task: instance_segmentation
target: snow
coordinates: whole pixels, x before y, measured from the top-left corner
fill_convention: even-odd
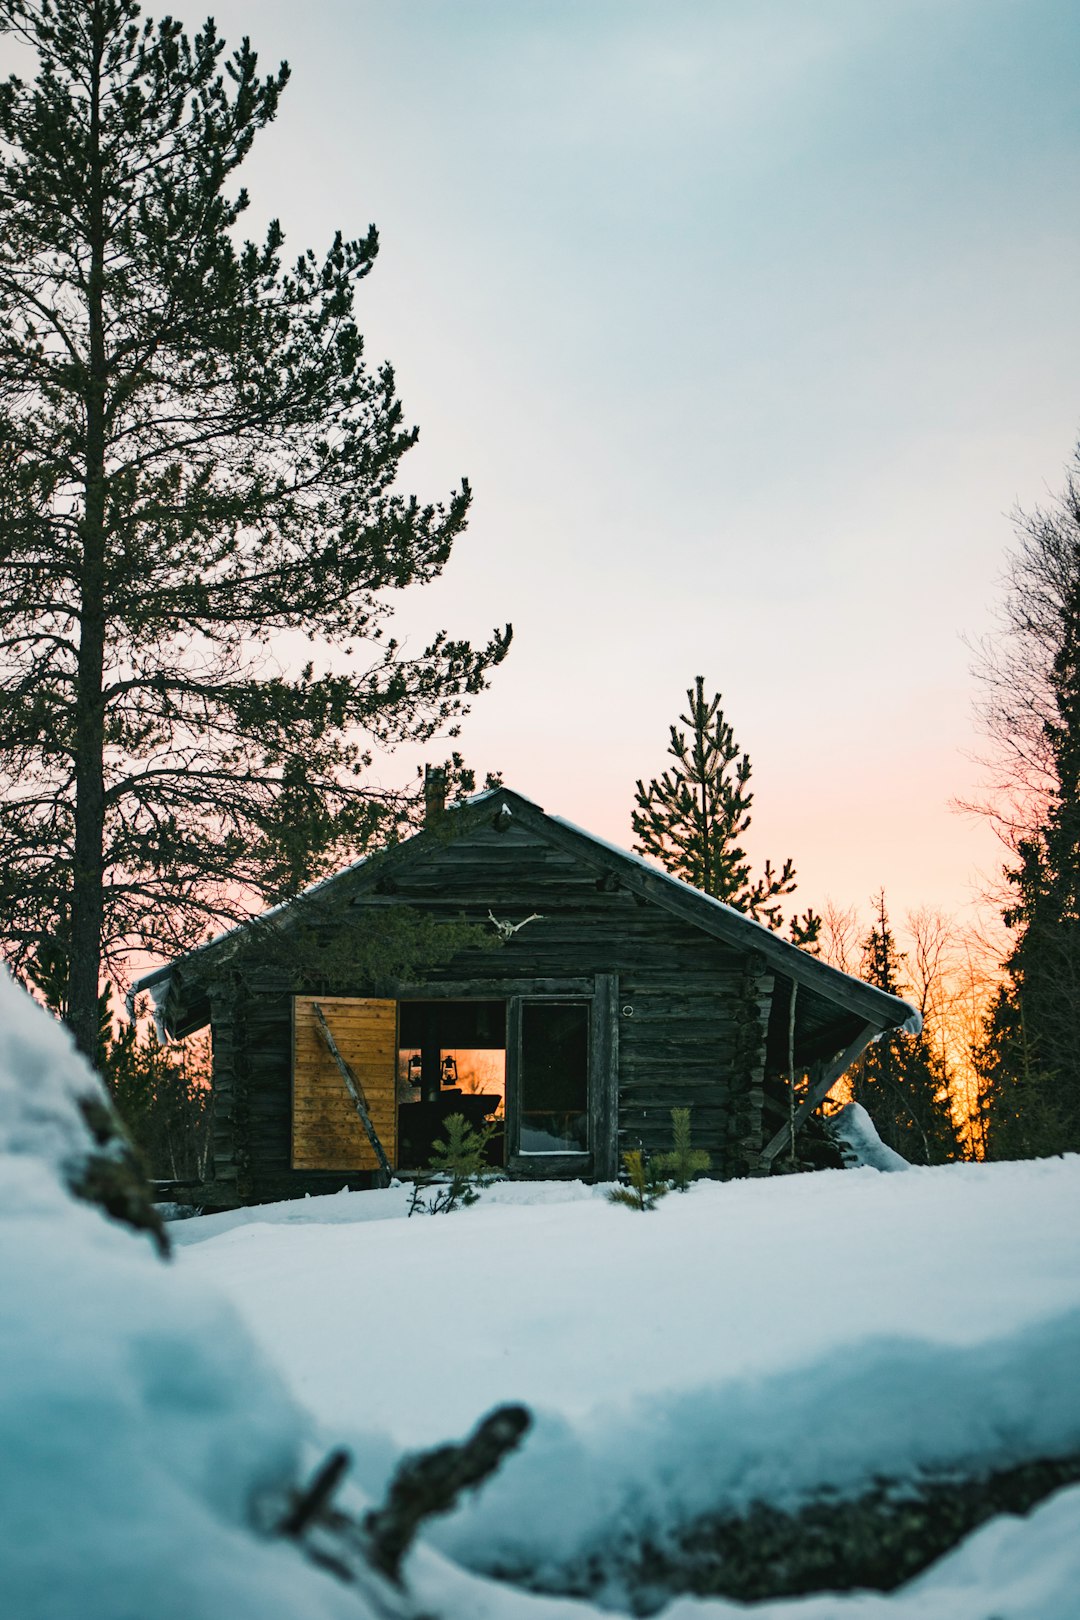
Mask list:
[[[159,1045],[165,1046],[168,1042],[168,1033],[165,1021],[167,1004],[171,986],[171,975],[149,982],[147,986],[151,1000],[152,1018]],[[127,1011],[129,1019],[133,1019],[135,1015],[134,1006],[134,988],[127,998]]]
[[[881,1140],[866,1109],[858,1103],[849,1103],[830,1118],[828,1125],[830,1133],[838,1142],[846,1162],[852,1165],[866,1166],[882,1172],[890,1172],[910,1169],[910,1163]]]
[[[911,1169],[902,1177],[866,1169],[732,1183],[698,1182],[687,1195],[672,1194],[646,1217],[607,1204],[603,1189],[572,1183],[505,1183],[489,1189],[469,1212],[405,1220],[406,1189],[337,1194],[172,1225],[181,1261],[225,1289],[322,1422],[367,1427],[369,1387],[377,1390],[387,1427],[400,1447],[431,1443],[471,1424],[496,1399],[520,1399],[564,1416],[752,1376],[781,1373],[843,1353],[866,1340],[927,1335],[934,1344],[977,1345],[1078,1304],[1080,1159]],[[401,1350],[436,1339],[453,1379],[418,1377],[416,1359]]]
[[[32,1185],[45,1203],[62,1202],[61,1184],[79,1174],[94,1146],[80,1109],[80,1099],[105,1100],[99,1083],[77,1056],[65,1030],[43,1013],[0,967],[0,1157],[4,1162],[5,1176],[0,1179],[0,1215],[18,1207]]]
[[[0,1378],[0,1614],[18,1620],[215,1620],[224,1615],[272,1620],[356,1620],[367,1613],[353,1593],[302,1561],[293,1547],[256,1536],[252,1523],[259,1497],[282,1490],[295,1476],[309,1422],[221,1294],[158,1258],[150,1242],[69,1196],[64,1181],[80,1168],[92,1146],[77,1099],[101,1093],[62,1029],[0,972]]]
[[[512,1183],[492,1189],[467,1213],[405,1221],[402,1189],[300,1201],[174,1227],[187,1266],[227,1290],[325,1433],[353,1443],[361,1485],[377,1494],[403,1451],[463,1432],[496,1401],[522,1399],[537,1411],[534,1433],[483,1492],[430,1535],[449,1555],[479,1570],[501,1557],[547,1572],[630,1530],[653,1529],[718,1505],[743,1506],[757,1495],[786,1505],[822,1484],[853,1491],[880,1474],[1021,1461],[1080,1447],[1080,1159],[1029,1164],[952,1166],[884,1177],[871,1168],[723,1185],[704,1181],[644,1216],[608,1205],[599,1188]]]
[[[407,1216],[412,1190],[411,1184],[396,1183],[390,1188],[356,1195],[344,1187],[337,1193],[288,1201],[270,1205],[245,1207],[204,1216],[169,1230],[174,1245],[198,1244],[243,1226],[303,1226],[352,1225],[374,1221],[398,1220]],[[484,1190],[483,1201],[486,1208],[606,1199],[606,1188],[576,1181],[558,1182],[523,1182],[497,1181]]]
[[[428,1533],[406,1570],[417,1605],[436,1620],[598,1620],[594,1604],[533,1596],[484,1577],[495,1556],[517,1557],[539,1572],[702,1510],[766,1499],[786,1505],[825,1485],[852,1492],[876,1476],[1018,1462],[1080,1447],[1080,1158],[877,1173],[872,1167],[739,1183],[699,1183],[644,1216],[609,1204],[603,1190],[578,1183],[497,1183],[472,1210],[407,1219],[408,1189],[337,1195],[171,1223],[177,1258],[163,1265],[149,1242],[72,1199],[64,1186],[91,1151],[78,1100],[97,1088],[61,1030],[6,980],[0,980],[0,1455],[0,1614],[23,1620],[338,1620],[372,1613],[364,1598],[263,1533],[285,1491],[329,1445],[349,1444],[356,1462],[344,1498],[355,1511],[379,1494],[404,1451],[464,1434],[497,1400],[525,1400],[536,1420],[523,1446],[476,1496]],[[976,1620],[1075,1620],[1080,1578],[1080,1487],[1060,1491],[1025,1519],[998,1517],[899,1593],[827,1595],[755,1605],[678,1599],[663,1620]]]

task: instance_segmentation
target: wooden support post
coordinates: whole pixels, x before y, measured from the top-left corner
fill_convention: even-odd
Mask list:
[[[790,1159],[793,1168],[796,1164],[795,1139],[796,1135],[795,1049],[797,982],[792,980],[790,989],[788,1031],[788,1068]]]
[[[591,1010],[590,1051],[590,1137],[594,1158],[593,1171],[596,1181],[614,1180],[618,1173],[618,977],[613,974],[597,974]]]
[[[339,1050],[320,1006],[316,1001],[312,1007],[320,1034],[330,1054],[337,1065],[385,1178],[388,1186],[393,1177],[393,1171],[372,1122],[359,1080]]]
[[[785,1123],[764,1149],[760,1158],[761,1169],[766,1170],[791,1137],[791,1131],[799,1129],[809,1115],[824,1099],[842,1075],[881,1031],[878,1025],[868,1023],[838,1058],[824,1068],[820,1076],[811,1087],[795,1115],[793,1123]]]

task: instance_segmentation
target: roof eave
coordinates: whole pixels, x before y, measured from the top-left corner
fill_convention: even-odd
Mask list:
[[[266,923],[289,923],[288,908],[348,876],[352,876],[361,892],[430,845],[456,835],[492,807],[504,807],[543,838],[603,872],[615,872],[626,888],[735,948],[756,951],[773,971],[881,1030],[903,1027],[917,1033],[922,1018],[911,1004],[827,964],[743,914],[635,856],[558,817],[547,814],[541,806],[506,787],[487,790],[445,811],[437,829],[422,829],[407,840],[364,858],[304,891],[295,900],[275,906],[134,982],[130,997],[162,985],[178,969],[199,956],[208,964],[224,949]]]
[[[909,1003],[829,965],[745,915],[642,860],[557,817],[549,816],[533,803],[503,789],[532,828],[603,870],[615,870],[627,888],[738,948],[758,951],[775,971],[882,1029],[922,1026],[919,1011]]]

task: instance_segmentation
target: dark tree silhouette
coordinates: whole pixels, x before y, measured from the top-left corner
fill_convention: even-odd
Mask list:
[[[753,880],[748,859],[739,841],[750,827],[753,796],[749,786],[752,769],[748,754],[742,752],[723,713],[719,692],[706,701],[702,676],[687,693],[688,710],[670,730],[668,753],[676,763],[658,778],[636,784],[632,825],[636,852],[655,858],[672,874],[776,929],[784,922],[779,902],[796,889],[796,872],[789,858],[778,871],[767,861],[761,876]],[[810,910],[790,922],[791,936],[796,943],[813,948],[820,930],[821,918]]]
[[[961,1157],[961,1142],[951,1109],[948,1072],[924,1029],[914,1036],[898,1031],[884,1033],[866,1049],[852,1073],[853,1098],[867,1109],[882,1140],[912,1163],[939,1163]],[[903,997],[909,990],[904,980],[905,956],[897,947],[882,891],[875,900],[875,919],[863,946],[860,976],[892,995]]]
[[[70,964],[64,1011],[84,1052],[94,1053],[102,959],[192,944],[209,922],[241,913],[244,893],[276,898],[316,876],[344,851],[361,850],[399,809],[366,779],[370,747],[429,737],[462,711],[508,648],[508,628],[479,649],[443,634],[408,658],[388,631],[389,592],[437,576],[466,520],[471,494],[465,480],[444,504],[425,505],[395,488],[400,460],[418,436],[404,421],[390,366],[368,367],[353,309],[356,287],[375,262],[377,234],[335,239],[323,257],[305,251],[286,268],[276,221],[260,244],[241,240],[236,229],[248,199],[233,178],[259,131],[274,117],[289,70],[261,78],[248,41],[229,55],[210,21],[191,39],[174,20],[143,21],[134,0],[0,0],[0,25],[37,54],[37,80],[0,85],[0,931],[16,968],[48,941]],[[313,641],[325,667],[294,672],[292,644]]]

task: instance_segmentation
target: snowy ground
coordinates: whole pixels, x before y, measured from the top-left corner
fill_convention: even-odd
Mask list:
[[[73,1050],[69,1036],[0,972],[0,1616],[5,1620],[303,1620],[367,1620],[354,1594],[304,1561],[290,1544],[255,1534],[253,1504],[279,1499],[301,1469],[309,1422],[223,1297],[159,1259],[149,1238],[111,1221],[67,1192],[96,1150],[79,1105],[86,1098],[104,1103],[99,1084]]]
[[[523,1400],[537,1411],[537,1426],[521,1451],[468,1507],[431,1533],[435,1546],[476,1570],[501,1555],[543,1570],[625,1531],[760,1497],[784,1503],[818,1484],[854,1489],[876,1476],[994,1460],[998,1466],[1080,1446],[1080,1159],[999,1166],[960,1166],[887,1175],[867,1169],[725,1185],[702,1183],[644,1216],[607,1204],[598,1188],[512,1184],[490,1189],[479,1206],[447,1216],[405,1218],[405,1190],[342,1195],[178,1224],[182,1269],[227,1291],[283,1377],[331,1439],[352,1444],[363,1489],[377,1494],[401,1451],[463,1433],[496,1401]],[[1036,1527],[1003,1523],[984,1532],[983,1555]],[[1054,1512],[1080,1532],[1080,1491],[1064,1495]],[[867,1614],[906,1613],[897,1598],[868,1600]],[[1080,1552],[1069,1575],[1080,1592]],[[1053,1514],[1037,1533],[1053,1537]]]
[[[851,1489],[875,1475],[1048,1456],[1080,1448],[1080,1160],[881,1174],[871,1169],[693,1189],[644,1216],[606,1204],[600,1191],[579,1186],[499,1186],[471,1211],[407,1220],[405,1191],[351,1194],[174,1224],[177,1260],[163,1265],[149,1242],[68,1193],[95,1148],[78,1102],[97,1087],[58,1027],[0,975],[0,1617],[24,1620],[372,1620],[386,1611],[377,1594],[342,1585],[267,1530],[323,1448],[347,1442],[356,1456],[345,1502],[361,1510],[406,1449],[460,1435],[498,1400],[526,1400],[537,1416],[523,1447],[465,1508],[435,1528],[408,1562],[409,1586],[433,1620],[599,1620],[592,1604],[532,1596],[484,1578],[484,1564],[501,1551],[543,1570],[620,1534],[632,1537],[695,1511],[762,1497],[781,1503],[824,1483]],[[856,1593],[751,1606],[680,1599],[664,1615],[677,1620],[1075,1620],[1080,1608],[1080,1487],[1059,1492],[1027,1519],[997,1518],[917,1581],[888,1597]]]

